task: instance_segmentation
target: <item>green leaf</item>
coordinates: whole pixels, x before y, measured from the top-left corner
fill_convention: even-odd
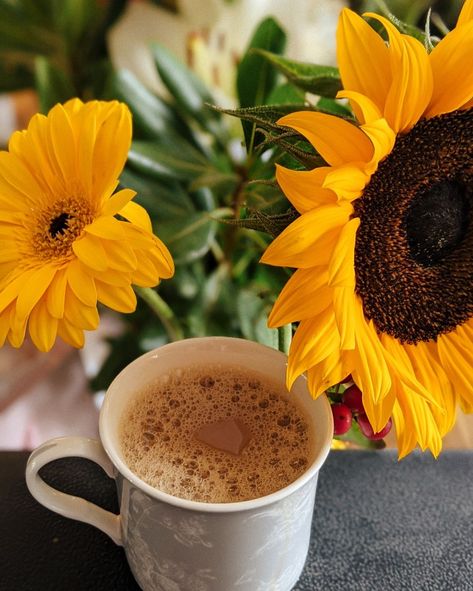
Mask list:
[[[267,307],[264,301],[253,292],[247,289],[243,289],[239,291],[237,298],[237,310],[240,327],[243,335],[246,339],[258,342],[277,349],[278,347],[278,330],[268,328],[267,323]]]
[[[202,174],[209,166],[208,162],[205,157],[182,138],[178,136],[171,137],[169,133],[164,142],[154,141],[134,141],[128,156],[128,162],[130,166],[138,171],[160,179],[192,180]]]
[[[296,210],[291,209],[282,214],[269,215],[257,210],[251,210],[249,216],[245,218],[235,219],[229,219],[221,220],[225,223],[248,229],[264,232],[269,234],[274,238],[280,234],[284,229],[298,217]]]
[[[217,223],[208,212],[202,212],[194,211],[193,213],[189,213],[185,216],[180,216],[161,223],[158,227],[158,234],[170,250],[175,262],[179,264],[184,263],[189,263],[201,258],[209,251],[211,243],[215,238],[217,227]]]
[[[239,65],[237,75],[237,89],[240,107],[250,107],[263,104],[275,86],[276,80],[276,73],[262,56],[258,54],[256,50],[267,50],[274,53],[281,53],[284,49],[286,42],[286,36],[284,31],[273,18],[265,18],[258,27],[251,40],[248,48]]]
[[[286,42],[286,37],[285,33],[274,19],[268,18],[263,20],[252,37],[248,48],[239,65],[237,73],[237,92],[241,108],[265,104],[266,100],[276,85],[277,73],[262,57],[255,52],[256,49],[265,49],[278,54],[284,50]],[[247,149],[251,154],[255,143],[255,123],[242,123]]]
[[[170,131],[174,132],[182,126],[181,122],[168,104],[149,90],[130,72],[126,70],[121,70],[114,73],[108,83],[104,98],[115,98],[126,103],[132,112],[135,135],[139,135],[144,138],[157,138],[161,137]]]
[[[283,83],[274,88],[267,98],[266,103],[268,105],[286,105],[291,104],[300,105],[304,105],[305,96],[303,91],[292,84],[288,83]]]
[[[209,106],[215,102],[211,94],[202,81],[163,46],[153,42],[151,49],[160,77],[167,88],[184,114],[193,118],[205,129],[221,137],[222,129],[218,126],[219,114]]]
[[[40,104],[40,112],[47,113],[53,105],[59,102],[64,102],[75,95],[75,91],[71,82],[66,76],[64,72],[52,64],[46,57],[38,56],[35,61],[35,76],[36,88],[38,92]]]
[[[289,59],[266,50],[257,50],[260,57],[279,70],[291,83],[305,91],[330,98],[334,98],[342,86],[339,72],[337,68],[329,66],[324,66],[301,62]]]

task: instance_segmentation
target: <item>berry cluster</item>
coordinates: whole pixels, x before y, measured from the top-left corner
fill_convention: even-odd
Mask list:
[[[348,432],[352,426],[353,420],[357,422],[361,433],[368,439],[374,441],[382,440],[390,431],[392,426],[392,419],[390,418],[384,428],[380,431],[375,433],[365,412],[362,400],[362,392],[355,383],[346,388],[341,396],[340,401],[333,402],[331,406],[333,415],[334,425],[334,435],[342,435]],[[351,376],[341,383],[347,383],[351,381]]]

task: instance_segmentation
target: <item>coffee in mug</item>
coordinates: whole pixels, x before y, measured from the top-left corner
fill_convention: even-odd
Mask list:
[[[120,429],[120,441],[124,458],[131,471],[156,489],[184,499],[213,503],[227,503],[263,497],[285,487],[302,475],[312,460],[313,436],[308,415],[286,389],[284,384],[247,368],[231,365],[188,366],[165,373],[133,396],[123,414]]]

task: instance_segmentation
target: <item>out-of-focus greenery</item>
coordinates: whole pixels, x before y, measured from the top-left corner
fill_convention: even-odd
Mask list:
[[[267,328],[267,315],[275,299],[291,272],[259,264],[259,258],[273,236],[277,235],[297,215],[274,182],[275,163],[283,163],[293,168],[307,169],[324,163],[303,138],[275,123],[284,113],[304,109],[316,109],[350,118],[351,112],[334,98],[341,85],[337,68],[297,63],[284,58],[285,31],[270,17],[260,24],[235,72],[239,107],[231,112],[220,109],[208,87],[158,43],[152,47],[156,68],[170,98],[164,99],[143,86],[130,72],[113,70],[106,52],[105,34],[123,9],[126,0],[0,0],[0,91],[36,85],[43,111],[76,95],[82,98],[118,99],[127,103],[133,114],[134,129],[133,144],[120,183],[137,191],[137,199],[150,213],[156,232],[170,249],[176,264],[175,277],[157,287],[153,313],[149,305],[150,294],[143,291],[136,313],[123,317],[126,331],[112,342],[112,352],[93,384],[96,389],[105,388],[120,369],[140,353],[177,338],[208,335],[240,336],[282,348],[291,327],[278,332]],[[385,3],[412,24],[417,23],[426,9],[425,1],[394,0]],[[235,116],[242,120],[242,132],[235,137]],[[364,1],[360,9],[380,7]],[[173,8],[173,2],[160,2]]]

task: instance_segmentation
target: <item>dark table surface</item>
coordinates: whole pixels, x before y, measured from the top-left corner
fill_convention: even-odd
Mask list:
[[[409,591],[473,591],[473,452],[446,452],[436,461],[426,454],[414,453],[399,464],[393,452],[344,451],[331,453],[320,474],[309,556],[304,572],[294,591]],[[130,591],[139,589],[128,568],[123,551],[101,532],[87,525],[63,518],[43,508],[28,493],[23,477],[27,453],[0,452],[0,591]],[[43,469],[42,474],[49,483],[67,492],[73,492],[117,512],[114,484],[99,468],[86,459],[57,460]]]

